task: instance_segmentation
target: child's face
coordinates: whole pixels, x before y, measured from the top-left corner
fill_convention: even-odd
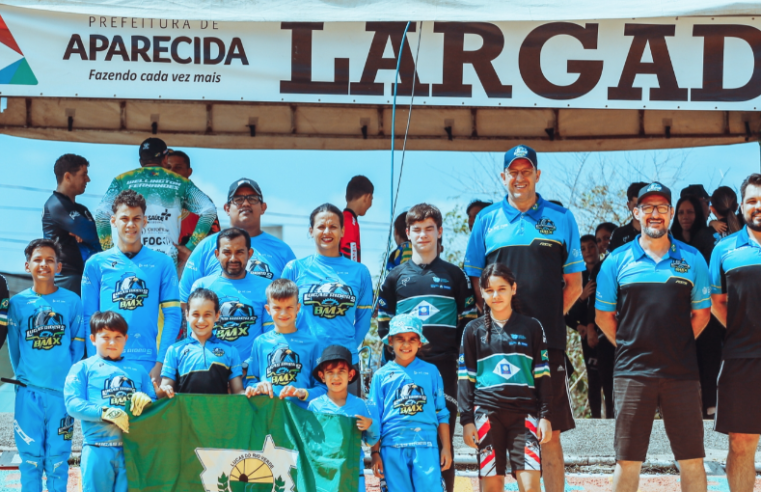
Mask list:
[[[298,301],[298,297],[293,297],[281,299],[268,298],[268,302],[265,306],[265,308],[272,318],[274,323],[278,327],[290,327],[294,325],[301,306]]]
[[[57,261],[55,251],[49,247],[38,247],[33,250],[29,260],[25,265],[26,271],[30,273],[34,279],[45,281],[54,279],[55,274],[61,270],[62,264]]]
[[[112,331],[107,328],[94,335],[90,335],[91,340],[95,346],[98,353],[103,358],[117,359],[121,358],[128,336],[117,331]]]
[[[215,309],[214,303],[210,300],[199,298],[193,298],[188,306],[188,322],[192,331],[198,339],[206,340],[210,337],[215,324],[220,315]]]
[[[423,346],[419,336],[415,333],[401,333],[391,337],[391,343],[395,356],[395,362],[408,362],[413,360],[421,347]]]
[[[349,381],[353,376],[355,371],[344,362],[333,365],[327,364],[324,371],[319,371],[318,374],[327,387],[329,392],[334,393],[340,393],[346,391],[348,387]]]
[[[510,308],[512,299],[516,292],[517,284],[510,285],[503,277],[493,276],[489,278],[489,286],[481,290],[484,301],[493,312],[504,312]]]

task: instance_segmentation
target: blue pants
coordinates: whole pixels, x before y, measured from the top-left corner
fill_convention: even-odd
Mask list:
[[[47,489],[51,492],[66,492],[68,476],[68,459],[71,453],[74,419],[67,414],[63,397],[51,393],[34,390],[27,387],[16,386],[14,432],[15,441],[21,458],[20,471],[23,492],[42,492],[43,470],[47,479]]]
[[[81,465],[83,492],[127,492],[128,486],[126,468],[123,447],[119,446],[100,446],[84,445],[82,450]]]
[[[380,452],[386,485],[389,492],[443,492],[445,489],[442,478],[439,452],[438,447],[405,447],[399,448],[386,446],[381,448]]]

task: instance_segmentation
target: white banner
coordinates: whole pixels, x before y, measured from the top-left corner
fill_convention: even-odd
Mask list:
[[[0,6],[0,96],[14,96],[369,104],[391,103],[397,55],[405,22],[292,23],[284,22],[221,22],[212,20],[154,19],[53,13]],[[433,106],[479,106],[648,109],[754,110],[761,105],[761,17],[706,17],[554,22],[424,22],[419,47],[416,23],[410,27],[402,57],[399,88],[400,102],[407,104],[412,87],[414,59],[419,49],[414,104]]]

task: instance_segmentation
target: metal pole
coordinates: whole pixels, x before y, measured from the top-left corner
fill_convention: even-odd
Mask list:
[[[404,43],[405,43],[408,30],[412,21],[408,21],[404,31],[397,60],[396,75],[394,82],[394,89],[392,109],[391,136],[391,161],[390,184],[390,224],[393,224],[394,220],[394,169],[395,147],[395,118],[397,99],[397,94],[399,83],[399,79],[400,65],[403,54]],[[414,93],[414,87],[415,79],[413,73],[413,91]]]

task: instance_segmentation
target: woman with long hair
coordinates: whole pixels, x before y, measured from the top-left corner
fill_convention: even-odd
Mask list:
[[[715,241],[713,237],[714,230],[707,226],[702,206],[698,198],[691,196],[686,196],[679,199],[676,206],[675,211],[676,216],[671,227],[671,232],[674,238],[694,247],[699,250],[708,264],[710,261],[710,257]]]
[[[339,248],[344,229],[343,214],[335,205],[326,203],[311,211],[309,232],[315,243],[315,254],[287,263],[281,277],[294,281],[299,288],[300,314],[322,349],[329,345],[342,345],[351,351],[353,364],[358,372],[358,350],[370,328],[373,302],[373,290],[371,277],[367,266],[343,257]],[[360,387],[358,381],[349,385],[349,391],[359,397]]]
[[[711,203],[710,208],[713,214],[717,217],[718,221],[726,224],[725,230],[718,232],[714,235],[716,242],[720,239],[736,232],[743,227],[737,216],[738,206],[737,196],[735,192],[727,186],[721,186],[715,190],[711,198]]]
[[[547,417],[552,396],[547,348],[542,327],[538,320],[519,313],[516,295],[517,283],[511,270],[503,264],[493,263],[483,270],[479,284],[485,304],[485,315],[470,322],[465,328],[462,340],[458,388],[458,400],[464,440],[467,445],[478,450],[479,474],[483,492],[502,492],[508,462],[521,492],[540,490],[541,465],[540,444],[550,441],[553,429]]]

